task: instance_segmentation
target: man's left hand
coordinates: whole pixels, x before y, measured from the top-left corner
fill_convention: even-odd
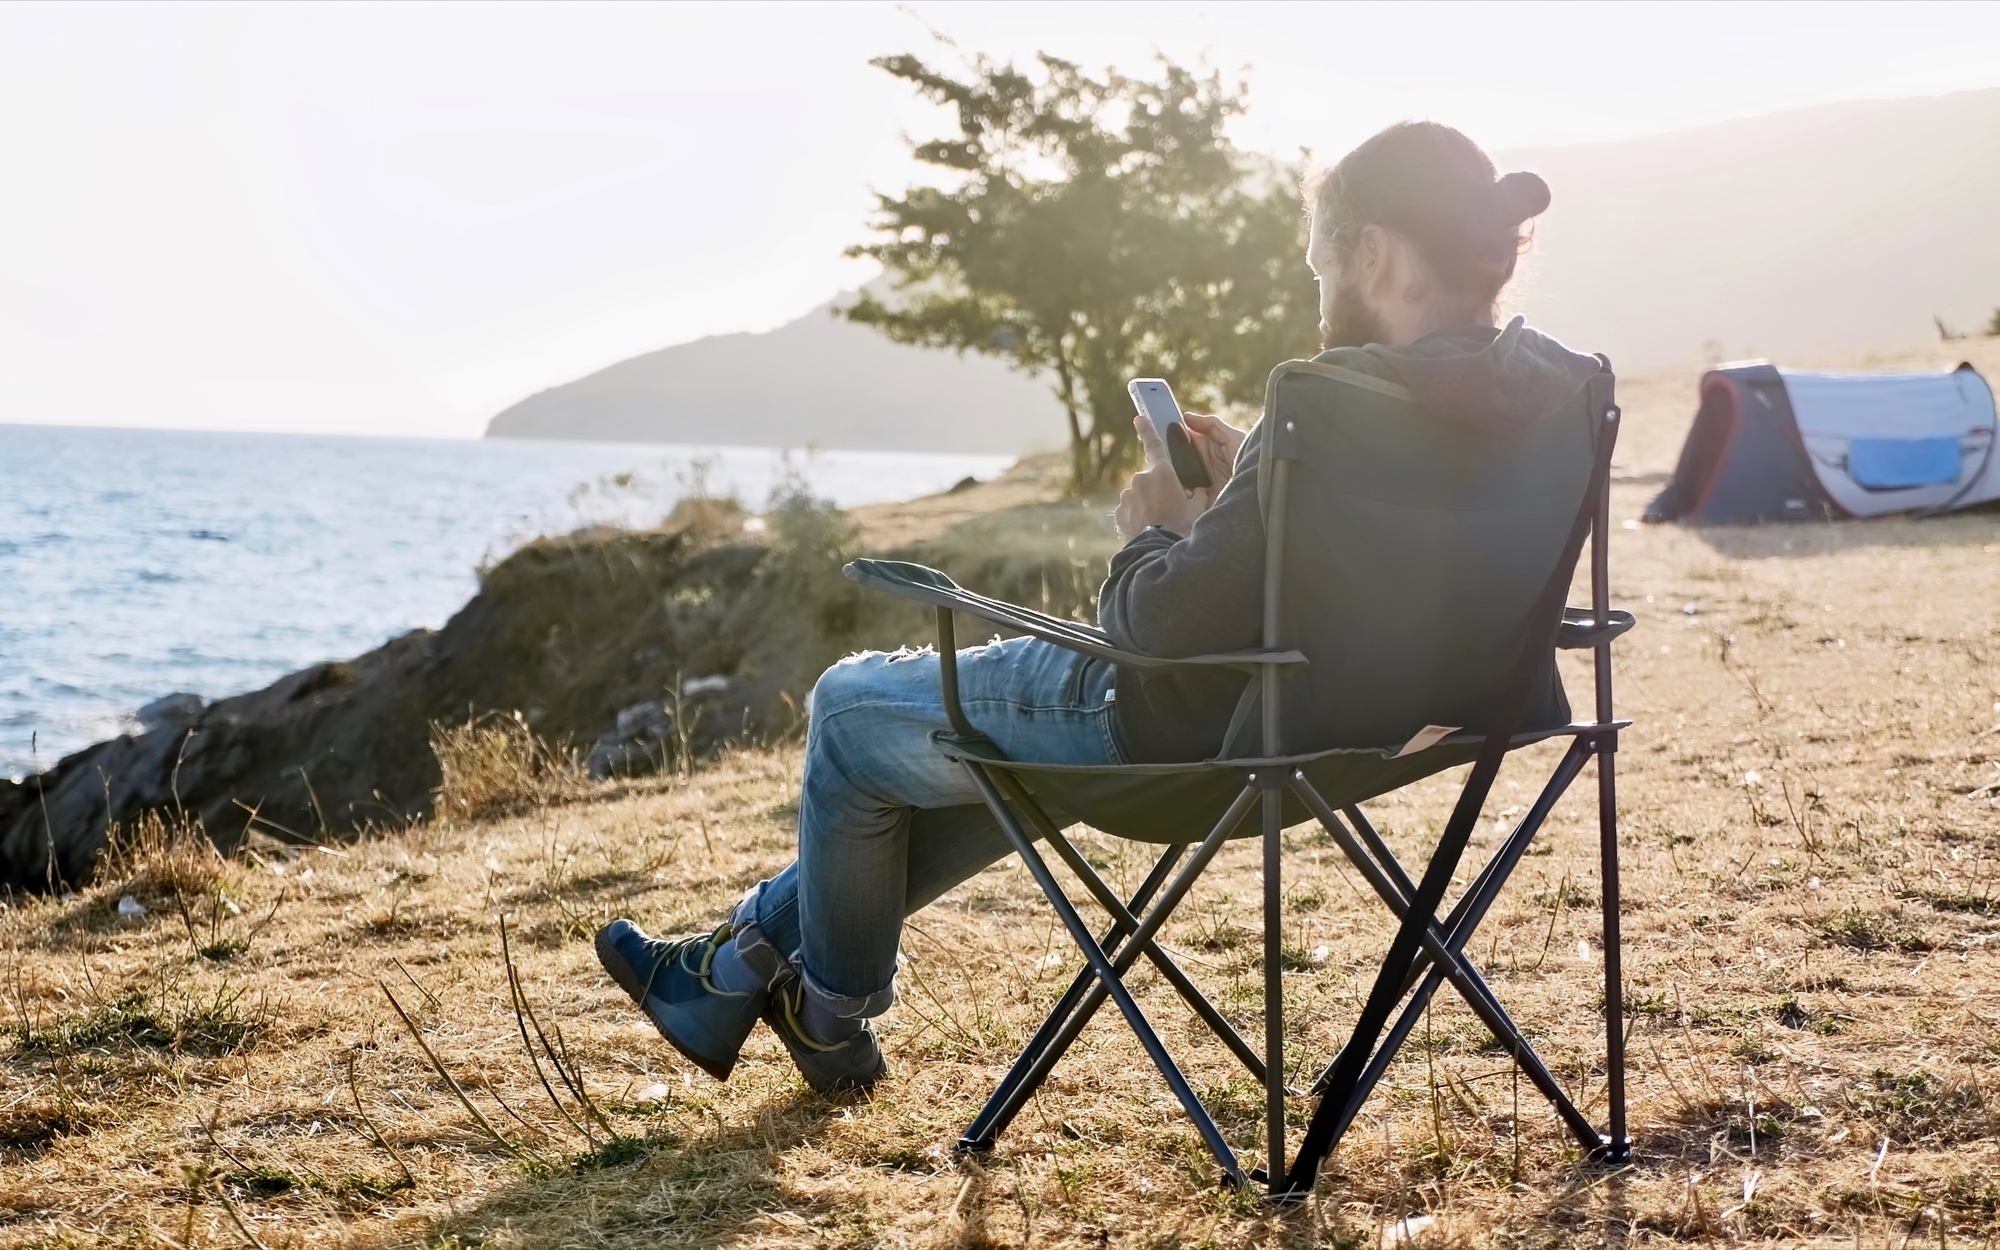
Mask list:
[[[1165,443],[1144,413],[1134,417],[1134,426],[1146,456],[1147,466],[1134,474],[1128,487],[1121,493],[1113,518],[1120,538],[1127,541],[1150,526],[1159,526],[1184,536],[1189,533],[1195,519],[1208,509],[1223,483],[1211,470],[1212,488],[1192,491],[1183,488],[1173,470]]]

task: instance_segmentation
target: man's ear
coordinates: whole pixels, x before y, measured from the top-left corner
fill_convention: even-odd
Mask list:
[[[1404,237],[1380,225],[1372,224],[1363,228],[1355,248],[1356,286],[1374,308],[1384,310],[1399,298],[1406,303],[1419,303],[1429,295],[1423,283],[1424,272],[1414,249]]]
[[[1380,280],[1388,261],[1391,240],[1388,232],[1378,225],[1370,224],[1361,229],[1352,254],[1352,262],[1355,267],[1352,284],[1364,290],[1373,288]]]
[[[1428,265],[1413,243],[1405,236],[1389,231],[1384,231],[1384,285],[1393,284],[1393,293],[1406,305],[1421,305],[1432,296],[1432,287]]]

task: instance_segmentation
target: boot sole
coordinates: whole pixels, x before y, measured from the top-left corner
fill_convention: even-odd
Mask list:
[[[735,1065],[735,1059],[718,1061],[694,1052],[672,1035],[647,1008],[645,988],[637,978],[636,971],[600,930],[595,939],[594,946],[601,966],[628,995],[655,1029],[680,1055],[718,1081],[726,1082]]]

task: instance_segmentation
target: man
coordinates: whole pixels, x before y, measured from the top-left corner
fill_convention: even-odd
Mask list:
[[[758,1019],[768,1022],[816,1091],[870,1086],[887,1071],[868,1021],[891,1007],[902,920],[1010,851],[967,776],[932,748],[928,735],[946,726],[934,653],[852,655],[824,673],[812,694],[800,806],[798,860],[752,890],[714,932],[675,940],[651,939],[628,920],[614,921],[596,936],[601,962],[679,1052],[723,1080]],[[1376,135],[1308,184],[1309,264],[1320,286],[1324,360],[1402,385],[1433,415],[1503,432],[1523,428],[1560,407],[1599,367],[1515,320],[1498,330],[1493,309],[1525,243],[1520,226],[1548,206],[1548,188],[1532,173],[1495,178],[1493,163],[1462,133],[1432,123],[1402,123]],[[1120,497],[1114,519],[1124,543],[1099,594],[1099,622],[1120,648],[1161,657],[1254,648],[1260,639],[1263,532],[1254,483],[1259,441],[1211,417],[1187,416],[1215,488],[1183,491],[1149,422],[1134,418],[1149,461]],[[1101,764],[1202,759],[1213,754],[1242,682],[1226,674],[1121,670],[1034,639],[1016,639],[958,653],[960,696],[969,718],[1010,757],[1049,763]]]

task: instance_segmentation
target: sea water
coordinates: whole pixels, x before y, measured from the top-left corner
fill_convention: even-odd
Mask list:
[[[91,742],[136,729],[135,709],[169,692],[190,691],[212,699],[252,690],[312,662],[355,656],[408,629],[439,626],[476,591],[478,569],[536,535],[564,533],[591,524],[652,525],[689,493],[704,492],[762,507],[775,490],[800,488],[844,506],[912,497],[1001,470],[1006,457],[494,440],[425,440],[0,425],[0,776],[19,777]]]

